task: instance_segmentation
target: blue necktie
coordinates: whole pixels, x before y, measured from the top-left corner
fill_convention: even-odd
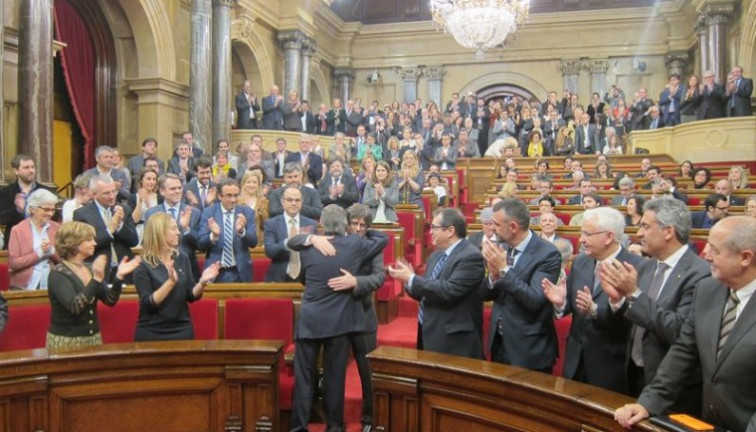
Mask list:
[[[221,263],[224,268],[233,267],[233,220],[231,211],[224,214],[223,245],[222,258]]]
[[[176,219],[176,209],[174,208],[169,208],[169,212],[172,218],[175,219]]]
[[[448,256],[446,253],[443,253],[434,267],[429,280],[437,280],[443,268],[443,266]],[[421,299],[420,306],[418,312],[418,321],[421,326],[423,324],[424,310],[424,299],[425,298]]]

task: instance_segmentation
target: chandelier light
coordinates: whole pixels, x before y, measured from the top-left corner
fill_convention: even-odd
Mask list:
[[[480,59],[484,57],[484,52],[504,43],[508,35],[515,32],[518,25],[524,23],[528,16],[530,4],[530,0],[430,0],[432,17],[435,24],[446,32],[451,34],[459,44],[466,48],[476,50],[476,58]]]

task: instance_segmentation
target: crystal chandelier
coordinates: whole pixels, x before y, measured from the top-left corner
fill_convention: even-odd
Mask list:
[[[457,42],[464,47],[476,50],[476,59],[484,58],[484,52],[503,43],[509,34],[515,32],[518,24],[522,24],[527,19],[531,0],[430,0],[432,17],[435,24],[446,32],[451,33]]]

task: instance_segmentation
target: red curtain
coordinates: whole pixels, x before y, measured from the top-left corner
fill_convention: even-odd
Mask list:
[[[55,0],[54,4],[55,24],[57,39],[67,44],[67,47],[60,51],[62,67],[66,85],[76,120],[85,140],[84,151],[84,169],[94,167],[95,91],[95,55],[91,35],[85,23],[78,13],[68,0]]]

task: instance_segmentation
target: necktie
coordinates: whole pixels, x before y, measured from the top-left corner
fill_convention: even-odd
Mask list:
[[[207,191],[205,186],[203,185],[201,186],[200,187],[200,207],[204,207],[206,203]]]
[[[103,207],[103,212],[102,212],[104,220],[106,224],[106,227],[109,231],[112,220],[112,215],[109,209]],[[119,261],[114,247],[113,240],[110,244],[111,254],[111,266],[116,267]],[[115,236],[115,232],[112,232],[111,235]]]
[[[664,276],[669,266],[662,262],[658,262],[657,270],[652,280],[649,288],[646,294],[655,301],[658,297],[661,290],[664,279]],[[631,349],[631,357],[635,364],[640,367],[644,367],[643,358],[643,353],[642,340],[645,333],[646,329],[642,327],[637,327],[633,339],[633,343]]]
[[[430,276],[430,280],[437,280],[440,274],[443,269],[444,264],[448,257],[447,253],[442,253],[439,259],[435,265],[432,272]],[[423,324],[424,310],[424,298],[420,301],[420,306],[418,312],[418,322],[421,326]]]
[[[595,266],[594,273],[594,275],[593,296],[598,295],[601,290],[600,271],[603,264],[603,262],[601,261],[597,261]]]
[[[172,218],[175,219],[176,219],[176,209],[172,207],[170,209],[169,207],[169,212]]]
[[[297,279],[300,273],[301,269],[300,257],[299,252],[290,251],[289,256],[289,263],[287,269],[287,275],[292,279]],[[298,227],[295,218],[289,218],[289,234],[288,238],[290,239],[298,234]]]
[[[221,263],[224,268],[233,267],[233,212],[227,212],[224,214],[223,235],[223,246]]]
[[[507,265],[512,268],[515,264],[515,259],[519,252],[518,250],[512,247],[511,246],[508,250],[507,259]]]
[[[720,330],[719,340],[717,350],[717,359],[718,359],[725,344],[735,324],[737,316],[737,307],[739,303],[739,300],[734,290],[730,290],[728,299],[722,319]]]

